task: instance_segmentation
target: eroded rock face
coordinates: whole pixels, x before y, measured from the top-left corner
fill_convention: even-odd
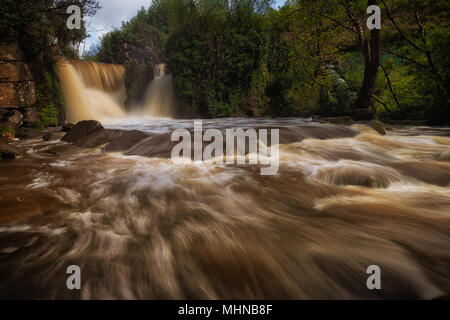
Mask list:
[[[18,108],[25,107],[33,105],[36,101],[35,92],[35,83],[32,81],[21,81],[23,82],[18,82],[0,83],[0,108]]]
[[[22,62],[12,61],[0,61],[0,82],[11,82],[28,81],[32,81],[33,79],[30,68],[27,63]]]
[[[29,106],[35,103],[35,86],[30,68],[23,60],[23,56],[17,44],[13,44],[0,44],[0,108],[17,108]]]

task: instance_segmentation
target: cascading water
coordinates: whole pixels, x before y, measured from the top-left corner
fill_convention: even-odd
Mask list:
[[[113,118],[123,118],[128,115],[124,108],[124,103],[126,96],[124,82],[124,67],[119,65],[76,61],[64,61],[59,64],[59,72],[66,103],[66,107],[67,121],[75,123],[82,120],[103,120]],[[159,64],[155,66],[154,79],[149,85],[145,97],[144,104],[137,108],[138,111],[132,114],[142,117],[152,117],[169,118],[174,116],[175,101],[171,75],[165,74],[165,64]]]
[[[174,115],[174,111],[175,101],[171,75],[167,75],[165,71],[166,67],[165,64],[159,64],[155,66],[154,80],[150,84],[147,90],[146,97],[143,110],[144,114],[154,117],[171,117]]]
[[[366,126],[356,125],[349,127],[312,123],[298,119],[262,119],[234,118],[204,120],[204,127],[225,130],[231,126],[255,128],[280,127],[280,170],[277,176],[261,176],[258,165],[175,164],[170,158],[172,144],[170,136],[174,129],[192,127],[192,120],[143,119],[140,125],[127,118],[109,128],[146,131],[151,136],[123,153],[100,153],[97,148],[85,150],[56,141],[33,140],[21,142],[34,151],[13,162],[0,162],[0,298],[43,299],[51,298],[116,299],[167,299],[172,298],[209,299],[301,299],[436,298],[450,294],[450,267],[450,155],[450,129],[411,128],[392,130],[384,137]],[[67,267],[76,264],[82,269],[82,290],[66,290]],[[368,290],[366,267],[377,264],[382,269],[382,290]]]
[[[64,61],[59,63],[59,73],[66,104],[66,113],[67,121],[74,123],[83,120],[101,120],[105,118],[121,118],[127,116],[123,108],[124,86],[123,81],[124,67],[117,65],[106,65],[98,63],[86,62],[72,62]]]

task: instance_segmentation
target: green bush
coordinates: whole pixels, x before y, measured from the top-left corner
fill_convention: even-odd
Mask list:
[[[46,127],[56,126],[58,125],[58,121],[59,111],[52,102],[46,106],[42,108],[39,109],[38,114],[39,117],[38,122],[38,128],[42,129]]]

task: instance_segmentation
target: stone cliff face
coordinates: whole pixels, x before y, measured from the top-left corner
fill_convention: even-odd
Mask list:
[[[0,42],[0,125],[4,126],[8,126],[16,129],[22,125],[31,126],[37,122],[37,116],[36,112],[32,106],[36,101],[36,88],[30,68],[28,64],[24,62],[24,58],[22,53],[17,44],[11,43],[5,44]]]

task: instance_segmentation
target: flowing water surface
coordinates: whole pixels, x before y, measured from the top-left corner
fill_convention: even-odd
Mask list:
[[[0,297],[5,298],[164,299],[168,298],[209,299],[249,299],[272,298],[276,299],[419,298],[431,299],[450,295],[450,128],[394,127],[383,137],[365,125],[339,126],[315,123],[302,119],[213,119],[203,121],[203,128],[280,128],[280,167],[277,176],[261,176],[259,165],[218,165],[211,163],[176,164],[169,157],[171,148],[170,133],[177,128],[192,128],[193,122],[189,120],[126,118],[109,122],[108,127],[128,130],[136,129],[148,132],[151,138],[123,153],[103,153],[101,148],[81,149],[59,141],[26,140],[18,144],[29,149],[27,155],[17,161],[0,161]],[[73,264],[81,267],[82,289],[70,291],[66,288],[67,267]],[[382,290],[368,290],[366,268],[371,265],[381,266]]]

